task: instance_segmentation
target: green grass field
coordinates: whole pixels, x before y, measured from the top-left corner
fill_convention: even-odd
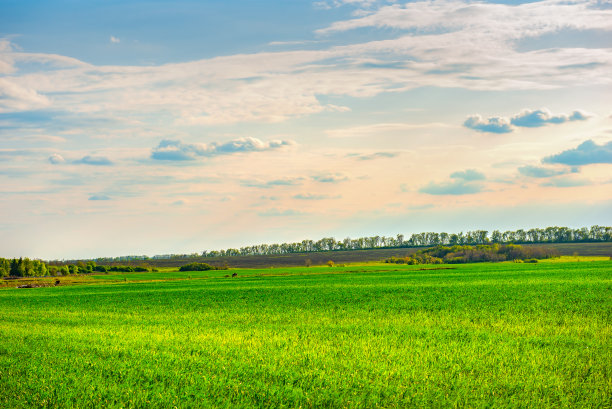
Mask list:
[[[93,276],[81,279],[82,285],[27,289],[0,289],[0,407],[162,407],[289,407],[522,407],[526,408],[575,407],[612,408],[612,260],[578,261],[569,259],[533,264],[504,263],[439,266],[378,265],[217,271],[182,273],[165,270],[160,272]],[[237,271],[237,278],[223,277]]]

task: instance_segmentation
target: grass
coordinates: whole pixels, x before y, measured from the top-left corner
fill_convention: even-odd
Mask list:
[[[502,263],[443,266],[367,265],[363,266],[292,268],[191,272],[164,271],[87,277],[88,285],[0,290],[0,407],[8,407],[384,407],[612,407],[612,261],[555,262],[531,264]],[[237,271],[237,278],[223,276]]]

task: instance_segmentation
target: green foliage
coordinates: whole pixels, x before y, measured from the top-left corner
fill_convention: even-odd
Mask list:
[[[463,245],[456,245],[451,247],[443,246],[438,246],[418,251],[413,255],[402,258],[392,257],[385,260],[386,263],[407,264],[411,265],[418,264],[437,264],[444,263],[449,264],[483,262],[493,262],[529,259],[524,262],[535,263],[537,259],[548,258],[557,255],[554,251],[548,249],[536,247],[526,247],[519,245],[512,244],[502,245],[496,243],[491,245],[479,245],[475,246]]]
[[[105,265],[96,265],[94,266],[93,267],[93,271],[96,272],[101,272],[105,273],[109,271],[109,267]]]
[[[217,268],[206,263],[199,263],[195,262],[193,263],[187,264],[180,267],[179,271],[204,271],[213,270]]]
[[[0,258],[0,277],[6,277],[10,276],[17,277],[41,277],[49,274],[47,266],[43,261],[34,259],[32,260],[28,258],[8,259]]]
[[[115,272],[134,272],[135,270],[135,268],[131,266],[117,265],[113,266],[111,266],[108,271]]]

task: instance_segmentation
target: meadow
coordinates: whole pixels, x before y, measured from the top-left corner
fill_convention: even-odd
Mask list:
[[[216,407],[341,408],[364,407],[568,407],[612,408],[612,261],[602,257],[580,258],[567,257],[533,264],[491,263],[452,265],[400,265],[378,264],[191,272],[178,272],[170,267],[154,273],[124,273],[72,278],[57,287],[25,289],[0,288],[0,407]],[[237,277],[224,277],[235,272]]]

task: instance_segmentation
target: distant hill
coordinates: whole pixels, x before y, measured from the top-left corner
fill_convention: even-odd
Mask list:
[[[196,257],[173,259],[150,259],[145,261],[152,266],[159,267],[178,267],[191,262],[204,262],[216,266],[222,266],[226,264],[230,267],[241,268],[263,268],[287,266],[305,266],[308,259],[314,265],[324,265],[331,259],[337,264],[348,263],[378,261],[394,256],[405,256],[413,254],[417,251],[427,247],[411,247],[409,248],[396,248],[328,251],[322,252],[296,253],[281,255],[262,255],[218,257]],[[572,255],[576,253],[586,256],[612,256],[612,242],[604,243],[561,243],[539,244],[522,244],[526,246],[535,246],[555,249],[561,255]],[[137,265],[142,261],[133,261],[128,264]]]

